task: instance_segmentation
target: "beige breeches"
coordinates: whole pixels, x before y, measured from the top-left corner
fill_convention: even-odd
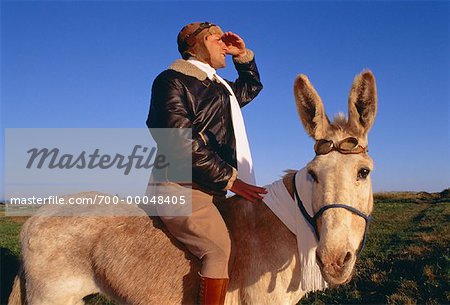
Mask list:
[[[231,240],[225,223],[221,215],[216,207],[213,203],[213,197],[205,193],[198,190],[192,190],[192,214],[189,216],[159,216],[173,236],[186,245],[190,252],[202,260],[201,276],[213,278],[229,278],[228,271],[228,266],[231,250]]]

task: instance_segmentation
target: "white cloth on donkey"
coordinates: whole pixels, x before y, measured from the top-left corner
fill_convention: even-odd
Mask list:
[[[270,185],[264,186],[268,192],[264,197],[263,201],[286,226],[290,231],[296,235],[301,271],[301,289],[306,292],[310,292],[327,288],[328,286],[323,278],[319,267],[316,262],[316,255],[317,241],[312,227],[305,219],[298,207],[297,203],[291,196],[283,183],[282,179],[274,182]],[[307,169],[304,168],[297,172],[295,183],[299,196],[309,214],[312,216],[312,183],[311,179],[307,173]]]

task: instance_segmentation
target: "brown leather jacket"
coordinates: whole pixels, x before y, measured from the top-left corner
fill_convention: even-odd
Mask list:
[[[229,92],[222,84],[211,80],[207,77],[206,73],[187,61],[181,59],[174,62],[170,68],[159,74],[153,83],[149,115],[146,123],[150,130],[154,128],[192,128],[192,140],[188,140],[192,155],[192,177],[193,187],[213,195],[224,195],[236,178],[237,169],[234,133],[231,119],[230,100]],[[262,86],[253,53],[249,49],[247,56],[239,62],[233,61],[239,76],[235,82],[227,81],[233,90],[241,107],[253,100],[261,90]],[[152,133],[158,145],[158,151],[163,153],[176,146],[162,148],[154,133]],[[166,173],[166,180],[172,180],[171,175]]]

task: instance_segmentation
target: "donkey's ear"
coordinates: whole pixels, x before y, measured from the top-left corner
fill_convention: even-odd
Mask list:
[[[317,140],[325,138],[330,126],[329,118],[326,115],[323,104],[320,97],[305,75],[300,74],[295,80],[294,87],[294,94],[298,112],[305,130],[312,137]]]
[[[351,130],[360,136],[365,137],[373,124],[377,110],[377,94],[375,78],[371,71],[367,70],[355,77],[349,96],[348,102],[349,114],[349,118],[348,122],[350,130]]]

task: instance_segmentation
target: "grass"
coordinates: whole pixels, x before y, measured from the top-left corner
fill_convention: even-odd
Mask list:
[[[323,292],[312,293],[300,302],[299,305],[312,304],[316,305],[329,304],[450,304],[450,248],[450,199],[439,194],[407,193],[384,193],[375,195],[376,202],[374,214],[375,218],[370,227],[366,247],[357,264],[355,274],[351,282],[346,285],[328,289]],[[0,205],[0,238],[2,274],[0,303],[5,305],[10,289],[11,283],[17,269],[20,250],[17,237],[24,218],[12,217],[1,217],[2,209]],[[86,303],[90,305],[111,305],[116,304],[99,296],[93,296]]]
[[[18,233],[22,224],[25,220],[21,219],[4,218],[4,206],[0,204],[0,281],[1,285],[0,290],[0,304],[6,304],[6,301],[11,288],[11,284],[17,271],[19,263],[18,259],[20,252],[20,246],[18,242]]]

